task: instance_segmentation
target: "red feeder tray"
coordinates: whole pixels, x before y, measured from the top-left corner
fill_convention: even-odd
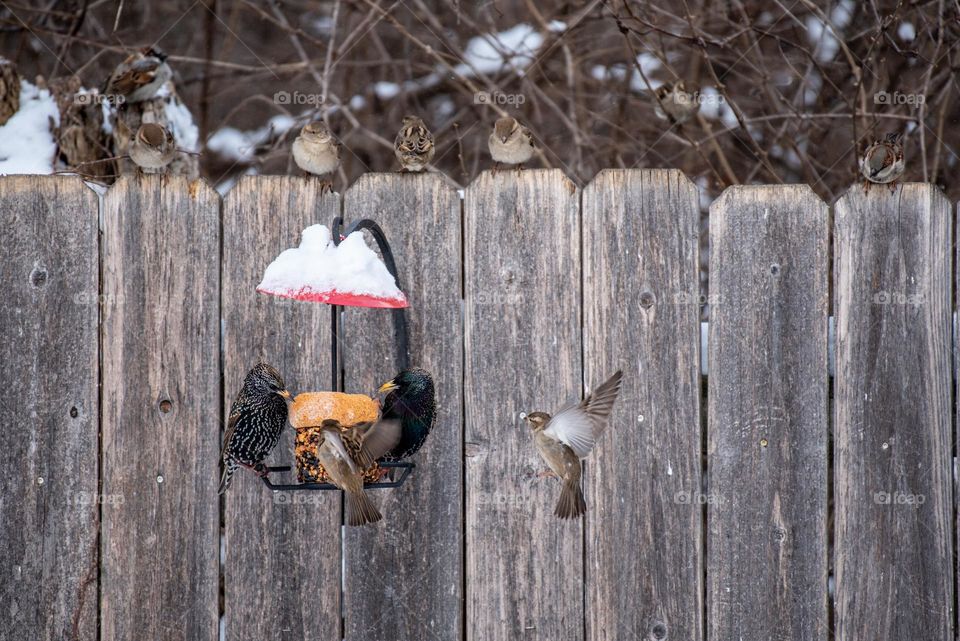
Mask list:
[[[400,309],[410,307],[406,297],[390,298],[332,290],[328,291],[318,291],[308,288],[304,288],[297,290],[279,290],[273,291],[258,287],[257,292],[296,300],[342,306],[391,309]]]

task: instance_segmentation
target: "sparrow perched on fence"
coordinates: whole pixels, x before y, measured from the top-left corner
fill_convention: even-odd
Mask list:
[[[432,428],[436,415],[435,389],[433,379],[427,371],[419,368],[412,368],[400,372],[394,378],[380,386],[378,393],[387,393],[382,403],[381,420],[400,420],[401,432],[399,442],[382,456],[383,460],[396,461],[410,457],[419,450]]]
[[[860,171],[869,182],[884,184],[898,180],[903,174],[905,169],[904,152],[901,133],[889,133],[883,140],[877,141],[868,146],[860,160]]]
[[[292,154],[295,162],[299,168],[308,173],[320,176],[331,174],[336,171],[340,163],[341,145],[322,121],[313,121],[304,126],[295,140],[292,147]],[[327,178],[322,184],[322,188],[333,192],[332,178]]]
[[[261,362],[250,370],[246,376],[242,387],[231,407],[221,455],[223,470],[219,491],[220,495],[229,487],[234,473],[241,465],[252,469],[263,477],[267,472],[263,461],[277,444],[288,417],[287,401],[291,398],[279,373],[272,366]]]
[[[167,56],[158,48],[154,46],[148,46],[133,54],[120,63],[108,79],[102,93],[109,96],[123,96],[124,102],[133,103],[140,102],[153,98],[161,86],[172,77],[172,70],[166,62]]]
[[[405,116],[403,120],[403,124],[396,137],[394,146],[396,156],[404,170],[414,172],[422,171],[431,161],[435,153],[434,139],[432,134],[421,119],[415,116]]]
[[[149,170],[157,170],[164,169],[173,159],[177,152],[175,140],[171,132],[161,125],[154,123],[143,123],[140,127],[131,141],[128,152],[131,159],[139,168]]]
[[[19,109],[20,105],[21,79],[14,64],[10,61],[0,56],[0,126],[4,125]]]
[[[533,412],[522,416],[532,428],[536,450],[563,483],[560,497],[554,514],[561,519],[580,517],[585,511],[586,507],[580,483],[582,471],[581,460],[587,456],[606,427],[614,403],[620,391],[622,372],[617,370],[612,376],[584,398],[581,402],[567,406],[554,416],[543,412]]]
[[[662,85],[656,91],[656,97],[655,112],[657,116],[674,124],[681,124],[687,121],[699,111],[700,105],[693,95],[685,91],[683,80],[675,83]]]
[[[316,451],[318,459],[325,469],[329,482],[345,492],[346,523],[351,526],[361,526],[381,520],[382,515],[370,500],[364,489],[364,471],[369,468],[387,451],[395,447],[400,438],[401,426],[398,420],[380,420],[374,423],[369,422],[347,427],[342,426],[337,420],[327,419],[321,423],[320,436]]]
[[[522,170],[522,165],[530,160],[535,150],[533,139],[529,130],[512,117],[505,117],[497,120],[488,141],[489,150],[492,158],[496,163],[497,169],[501,163],[508,164],[518,164]]]

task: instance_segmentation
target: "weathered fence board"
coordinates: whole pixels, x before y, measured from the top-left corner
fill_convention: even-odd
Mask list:
[[[617,369],[624,370],[624,384],[608,429],[586,464],[588,514],[586,519],[587,639],[598,641],[621,639],[702,639],[702,541],[701,470],[698,235],[700,214],[697,189],[681,172],[672,170],[606,170],[583,190],[584,378],[586,385],[595,386]]]
[[[104,196],[103,236],[102,395],[102,474],[104,495],[122,497],[122,502],[102,511],[101,638],[119,641],[137,639],[212,641],[217,640],[218,544],[219,522],[216,465],[218,454],[219,390],[219,196],[204,183],[179,177],[150,176],[140,180],[123,177]]]
[[[709,386],[708,403],[708,455],[707,624],[709,641],[739,639],[828,639],[827,581],[827,404],[828,254],[829,242],[827,206],[807,186],[731,187],[711,207]]]
[[[952,497],[951,344],[951,288],[952,206],[934,186],[907,183],[895,189],[854,187],[836,204],[836,377],[835,381],[836,479],[836,622],[838,639],[899,638],[907,636],[920,641],[953,639]]]
[[[292,394],[330,389],[330,307],[321,304],[293,301],[256,293],[255,289],[268,265],[282,250],[299,245],[301,229],[317,223],[329,226],[340,211],[340,196],[321,194],[319,181],[285,176],[243,177],[226,197],[223,209],[223,314],[224,414],[225,418],[248,370],[261,359],[277,367]],[[224,602],[227,641],[248,641],[256,639],[338,639],[340,635],[341,533],[341,500],[338,492],[272,493],[257,476],[241,468],[225,495],[224,520],[225,539]],[[274,453],[266,460],[268,465],[293,465],[294,431],[288,427]],[[295,483],[295,468],[288,477]]]
[[[346,570],[344,596],[345,638],[349,640],[434,639],[452,641],[461,638],[463,619],[462,415],[463,337],[461,303],[461,206],[458,192],[437,174],[367,174],[345,194],[344,209],[347,224],[364,217],[376,220],[385,232],[396,259],[401,285],[412,306],[404,312],[408,323],[410,365],[425,368],[433,374],[439,406],[436,424],[421,451],[412,458],[418,467],[403,488],[370,492],[385,518],[374,528],[346,528],[344,551]],[[398,372],[391,311],[356,308],[345,311],[342,349],[346,391],[369,393]]]
[[[559,520],[552,515],[561,487],[556,479],[537,477],[546,467],[535,450],[530,431],[518,414],[537,410],[552,411],[581,394],[580,277],[580,220],[577,188],[558,170],[486,172],[467,188],[465,196],[465,407],[467,639],[489,641],[513,641],[519,637],[555,641],[580,641],[583,637],[582,522]]]
[[[90,641],[97,639],[98,446],[98,208],[97,195],[76,178],[20,176],[0,180],[0,250],[4,299],[0,309],[0,440],[4,461],[0,478],[0,601],[0,639],[68,639]]]

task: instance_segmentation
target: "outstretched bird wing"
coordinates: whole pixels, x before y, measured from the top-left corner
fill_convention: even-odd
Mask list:
[[[578,403],[568,406],[555,415],[544,430],[545,434],[567,445],[581,458],[587,456],[606,427],[613,405],[619,393],[622,379],[622,372],[618,371]]]
[[[357,458],[357,462],[362,469],[367,469],[378,459],[391,450],[399,443],[402,433],[402,425],[400,419],[386,419],[375,422],[361,423],[351,428],[361,445]]]

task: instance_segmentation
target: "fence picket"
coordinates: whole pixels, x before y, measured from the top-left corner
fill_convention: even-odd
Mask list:
[[[585,382],[593,387],[617,369],[624,369],[624,384],[608,430],[587,462],[587,638],[599,641],[627,638],[650,639],[702,639],[702,507],[700,503],[701,471],[698,233],[700,212],[696,187],[677,170],[606,170],[584,189],[583,208]]]
[[[405,312],[409,329],[409,365],[426,368],[434,376],[439,412],[430,437],[413,459],[418,468],[402,488],[370,492],[384,515],[384,521],[371,528],[347,528],[345,536],[345,576],[344,609],[346,639],[459,639],[462,634],[462,526],[462,413],[461,206],[458,193],[437,174],[366,174],[346,192],[344,206],[347,223],[368,217],[378,222],[388,238],[397,263],[401,284],[412,306]],[[344,312],[343,348],[346,391],[369,393],[398,372],[391,312],[352,307]]]
[[[317,223],[329,226],[340,211],[339,195],[322,195],[318,180],[284,176],[243,177],[225,197],[223,215],[223,313],[224,417],[228,412],[248,370],[261,359],[277,367],[291,393],[330,390],[330,309],[327,305],[287,300],[255,292],[266,266],[283,250],[299,245],[301,229]],[[338,492],[271,493],[255,475],[240,469],[225,496],[225,620],[227,641],[284,638],[317,640],[340,638],[341,532],[341,500]],[[288,427],[266,464],[295,466],[293,453],[294,431]],[[285,478],[295,483],[295,468]]]
[[[179,177],[144,176],[141,180],[123,176],[105,195],[103,221],[102,410],[102,493],[124,497],[122,503],[103,510],[101,537],[101,637],[105,639],[137,639],[212,641],[217,639],[218,550],[219,518],[215,464],[218,454],[219,390],[219,196],[204,183]]]
[[[827,639],[827,446],[828,208],[807,186],[731,187],[711,207],[709,387],[708,411],[707,564],[707,632],[709,641],[737,639],[798,639],[820,641]]]
[[[465,406],[467,639],[489,641],[513,641],[518,637],[556,641],[580,641],[583,637],[583,605],[582,522],[557,520],[552,514],[561,488],[556,479],[537,477],[546,467],[535,450],[530,430],[519,417],[520,412],[553,411],[581,394],[580,226],[578,189],[558,170],[486,172],[467,188],[465,198]]]
[[[0,308],[0,403],[0,447],[4,453],[0,485],[0,564],[5,577],[0,583],[0,639],[71,639],[89,641],[97,639],[97,548],[98,515],[101,505],[98,489],[98,306],[99,302],[97,196],[76,177],[13,176],[0,179],[0,255],[4,256],[1,276],[4,300]],[[103,510],[111,510],[112,501],[103,503]]]
[[[836,367],[835,390],[836,616],[837,638],[894,638],[908,634],[919,641],[953,639],[952,497],[951,288],[952,206],[935,186],[905,183],[892,191],[885,187],[853,188],[836,204]]]

